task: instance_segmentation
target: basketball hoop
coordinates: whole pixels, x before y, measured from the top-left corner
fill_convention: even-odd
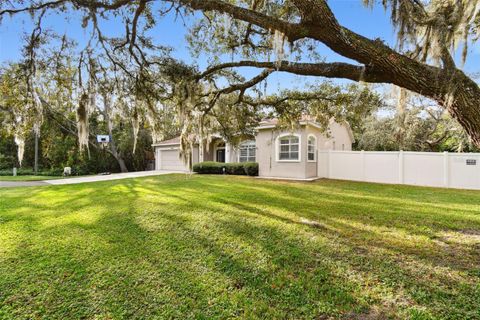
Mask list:
[[[110,141],[110,136],[108,135],[97,135],[97,141],[100,145],[102,149],[105,149]]]
[[[110,174],[107,170],[106,159],[107,161],[106,150],[108,145],[110,141],[110,136],[108,135],[97,135],[97,142],[99,143],[102,150],[104,167],[104,172],[100,174],[103,174],[101,175]]]

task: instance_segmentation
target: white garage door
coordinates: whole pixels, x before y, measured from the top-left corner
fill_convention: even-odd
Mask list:
[[[161,150],[160,153],[160,169],[165,170],[178,170],[185,171],[188,169],[187,168],[183,162],[183,161],[179,156],[179,150]]]

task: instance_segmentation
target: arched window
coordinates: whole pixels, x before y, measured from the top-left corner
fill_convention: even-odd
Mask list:
[[[307,152],[307,161],[311,162],[315,162],[316,160],[316,137],[312,135],[309,135],[308,139]]]
[[[286,135],[278,137],[277,148],[277,161],[300,161],[300,135]]]
[[[255,162],[256,160],[256,148],[255,141],[246,141],[242,143],[241,143],[239,147],[239,162]]]

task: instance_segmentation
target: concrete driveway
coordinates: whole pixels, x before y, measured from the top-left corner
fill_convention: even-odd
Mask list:
[[[185,174],[185,171],[179,171],[160,170],[156,171],[144,171],[136,172],[120,173],[108,175],[101,175],[81,177],[76,177],[60,179],[53,180],[31,181],[0,181],[0,187],[23,187],[36,186],[59,185],[63,185],[84,183],[93,182],[114,180],[132,178],[133,178],[162,175],[167,174],[177,173],[181,173]]]

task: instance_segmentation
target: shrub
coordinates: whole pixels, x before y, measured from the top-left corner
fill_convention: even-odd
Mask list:
[[[244,169],[243,163],[224,163],[223,165],[226,169],[226,174],[237,175],[245,175],[246,173]]]
[[[247,162],[243,164],[246,175],[251,176],[258,176],[259,167],[257,162]]]
[[[63,169],[59,168],[51,168],[53,169],[43,170],[38,172],[38,175],[45,176],[62,176],[63,174]]]
[[[37,176],[62,176],[63,172],[63,169],[57,168],[58,169],[52,168],[54,169],[46,169],[40,170],[37,172]],[[35,175],[34,170],[31,168],[18,168],[17,171],[17,176]],[[0,176],[12,176],[13,174],[13,167],[12,169],[8,169],[0,170]]]
[[[0,176],[11,176],[12,174],[12,170],[0,170]]]
[[[223,173],[222,167],[220,163],[214,162],[202,162],[193,165],[193,171],[202,174],[219,174]]]
[[[18,176],[29,175],[33,175],[34,173],[32,169],[30,168],[17,168],[17,174]],[[5,176],[12,176],[13,174],[13,168],[9,168],[9,169],[2,170],[0,171],[0,175]]]
[[[208,162],[202,162],[193,165],[193,171],[200,174],[220,174],[241,175],[245,175],[254,176],[258,175],[258,163],[251,162],[239,163],[230,163]]]
[[[6,155],[0,154],[0,170],[8,170],[9,168],[13,168],[13,167],[15,164],[15,157]]]

